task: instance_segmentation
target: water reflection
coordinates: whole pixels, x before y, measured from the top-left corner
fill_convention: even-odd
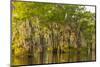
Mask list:
[[[77,60],[77,52],[75,51],[76,52],[72,52],[68,53],[70,52],[64,53],[60,52],[62,53],[56,53],[48,52],[43,55],[43,53],[38,53],[34,55],[30,56],[17,57],[13,56],[13,60],[12,61],[13,63],[11,64],[18,65],[25,65],[34,64],[32,65],[37,64],[42,64],[55,63],[69,62],[76,62]],[[80,55],[81,58],[80,61],[88,61],[90,56],[87,56],[89,55],[85,52],[81,52]]]

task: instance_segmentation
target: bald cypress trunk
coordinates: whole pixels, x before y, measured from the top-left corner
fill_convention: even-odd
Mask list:
[[[77,43],[76,41],[77,47],[77,61],[80,61],[80,54],[81,42],[81,36],[80,32],[81,31],[77,32]]]
[[[40,34],[40,43],[42,51],[40,53],[40,57],[41,63],[45,62],[43,61],[44,57],[44,38],[43,34]]]
[[[69,29],[68,33],[69,31],[69,35],[67,40],[68,42],[68,62],[70,62],[70,35],[71,33]]]
[[[32,30],[32,26],[31,21],[27,20],[26,22],[26,26],[27,30],[26,29],[28,36],[27,35],[26,40],[27,46],[29,46],[28,52],[29,56],[28,54],[28,60],[29,64],[32,64],[33,62],[32,58],[33,59],[34,58],[33,51],[33,44],[34,46],[32,36],[32,31],[35,31],[33,30]]]

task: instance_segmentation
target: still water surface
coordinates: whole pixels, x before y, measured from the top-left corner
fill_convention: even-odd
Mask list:
[[[59,53],[61,54],[57,53],[52,53],[54,54],[47,52],[49,53],[45,53],[44,56],[42,53],[38,53],[32,56],[28,56],[18,57],[13,56],[12,60],[13,58],[12,63],[14,65],[25,65],[34,64],[32,65],[37,64],[42,64],[55,63],[69,62],[77,62],[77,53],[73,52],[75,53]],[[86,52],[84,52],[80,54],[80,59],[81,57],[80,61],[88,61],[89,59],[89,57],[88,57]],[[78,59],[78,61],[79,61],[79,60]]]

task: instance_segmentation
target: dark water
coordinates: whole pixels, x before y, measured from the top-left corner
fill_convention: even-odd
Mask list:
[[[43,56],[43,53],[37,53],[33,55],[29,56],[17,57],[13,56],[12,60],[13,58],[12,63],[14,65],[25,65],[34,64],[32,65],[37,64],[42,64],[55,63],[69,62],[85,61],[92,60],[91,57],[91,55],[88,55],[87,52],[81,52],[80,55],[80,60],[77,60],[78,57],[77,52],[72,52],[68,53],[70,52],[64,53],[58,53],[46,52]]]

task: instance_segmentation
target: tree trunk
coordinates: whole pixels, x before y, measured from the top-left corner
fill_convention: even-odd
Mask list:
[[[81,31],[77,32],[77,61],[80,61],[80,53],[81,41],[81,36],[80,32]]]

